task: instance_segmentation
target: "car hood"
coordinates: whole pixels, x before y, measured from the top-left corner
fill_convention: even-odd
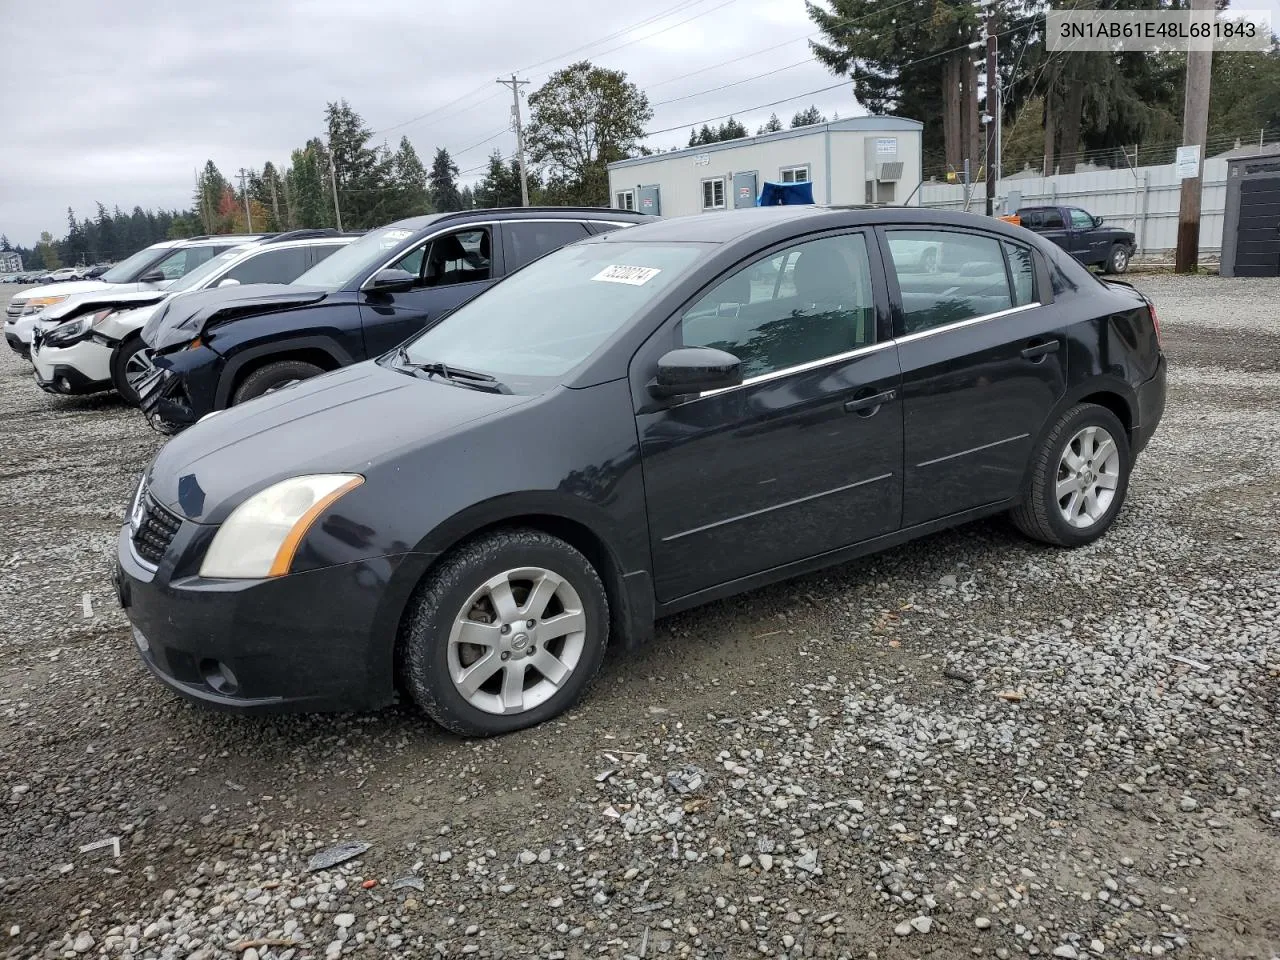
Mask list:
[[[394,458],[407,447],[418,448],[436,438],[531,401],[531,396],[490,393],[395,371],[369,360],[308,380],[211,415],[169,440],[150,468],[149,490],[156,499],[187,518],[204,523],[219,523],[245,498],[282,479],[314,473],[364,473],[377,464]]]
[[[162,351],[189,342],[209,327],[244,316],[274,312],[317,302],[329,294],[325,289],[281,284],[250,284],[188,292],[167,301],[154,313],[143,329],[142,338],[153,350]]]
[[[109,288],[115,285],[96,280],[80,280],[47,284],[26,290],[17,295],[12,299],[24,301],[37,298],[74,295],[95,290]]]
[[[121,308],[98,323],[97,330],[105,336],[120,339],[131,333],[141,330],[159,307],[160,303],[145,303],[140,306],[121,305]]]
[[[87,290],[77,289],[75,295],[68,297],[65,301],[47,308],[38,316],[43,325],[62,322],[105,307],[117,307],[128,310],[131,305],[141,306],[158,302],[169,295],[166,291],[152,287],[139,288],[137,284],[104,285],[100,288]]]

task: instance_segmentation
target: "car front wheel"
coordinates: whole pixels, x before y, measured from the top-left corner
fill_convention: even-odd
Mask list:
[[[151,359],[152,352],[140,336],[133,336],[120,345],[112,357],[111,368],[111,378],[117,393],[129,404],[136,407],[140,401],[136,386],[155,370],[154,365]]]
[[[1127,435],[1119,419],[1107,408],[1088,403],[1072,407],[1055,423],[1034,453],[1022,502],[1010,513],[1014,523],[1026,536],[1059,546],[1082,546],[1102,536],[1111,527],[1126,497],[1131,459]]]
[[[537,530],[519,529],[493,533],[462,546],[429,576],[415,599],[402,641],[402,668],[406,687],[419,706],[441,726],[464,736],[490,736],[533,726],[559,714],[576,702],[600,667],[608,641],[609,605],[601,579],[586,557],[564,541]]]
[[[1112,249],[1105,264],[1105,269],[1107,273],[1115,274],[1122,273],[1126,271],[1130,261],[1130,253],[1127,247],[1122,244],[1115,244]]]
[[[265,364],[246,376],[234,392],[232,399],[232,405],[247,401],[325,372],[322,368],[311,363],[295,360],[282,360]]]

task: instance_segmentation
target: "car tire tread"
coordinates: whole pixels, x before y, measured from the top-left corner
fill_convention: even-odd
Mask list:
[[[1126,431],[1118,418],[1109,410],[1097,404],[1081,403],[1070,408],[1055,422],[1033,453],[1022,498],[1008,515],[1016,528],[1029,538],[1060,547],[1082,546],[1105,534],[1123,506],[1127,491],[1132,460]],[[1082,531],[1072,528],[1054,512],[1054,502],[1049,490],[1056,481],[1059,460],[1066,441],[1090,422],[1108,429],[1119,448],[1122,471],[1118,491],[1109,514],[1092,528]]]
[[[401,676],[413,701],[441,727],[461,736],[491,736],[538,724],[570,708],[581,696],[599,671],[607,647],[610,617],[607,594],[598,573],[584,555],[563,540],[533,528],[513,528],[484,535],[455,549],[426,579],[416,595],[402,634],[400,664]],[[596,635],[567,685],[568,695],[557,694],[533,710],[510,717],[485,713],[464,703],[454,690],[439,648],[447,633],[457,595],[470,593],[478,572],[524,562],[533,556],[555,558],[559,566],[572,568],[583,582],[574,583],[585,605],[596,604],[594,615],[588,611],[588,629]],[[561,575],[571,574],[568,569],[559,569]]]
[[[297,360],[280,360],[267,363],[250,372],[238,385],[233,394],[231,406],[264,395],[274,384],[291,380],[307,379],[325,372],[321,367],[305,361]]]

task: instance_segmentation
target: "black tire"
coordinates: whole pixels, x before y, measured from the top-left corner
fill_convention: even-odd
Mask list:
[[[513,529],[485,535],[460,547],[429,575],[412,600],[401,643],[401,668],[404,685],[418,706],[442,727],[463,736],[493,736],[541,724],[575,704],[601,667],[607,645],[610,619],[608,601],[601,579],[586,557],[564,541],[534,529]],[[491,713],[469,702],[452,680],[449,662],[449,638],[455,619],[469,599],[488,579],[509,570],[527,566],[544,568],[565,579],[581,600],[585,621],[585,641],[577,664],[556,692],[539,704],[523,712],[508,714]]]
[[[268,363],[256,369],[244,378],[233,393],[231,405],[235,405],[260,396],[289,383],[310,378],[325,372],[323,368],[307,362],[295,360],[283,360]]]
[[[1123,273],[1127,270],[1131,256],[1130,250],[1125,244],[1117,243],[1112,248],[1104,265],[1105,272],[1109,274],[1116,274]]]
[[[1124,504],[1132,462],[1127,434],[1119,419],[1109,409],[1085,402],[1066,411],[1047,433],[1033,453],[1022,501],[1009,514],[1017,528],[1028,537],[1057,546],[1076,547],[1091,543],[1107,532]],[[1080,432],[1090,426],[1104,428],[1115,442],[1119,460],[1117,482],[1112,500],[1106,511],[1087,527],[1074,526],[1067,521],[1055,495],[1060,465],[1067,446]]]
[[[124,341],[113,353],[110,366],[112,383],[116,391],[123,400],[131,406],[137,406],[139,402],[138,394],[127,381],[126,368],[129,362],[136,354],[149,349],[139,334],[135,334]]]

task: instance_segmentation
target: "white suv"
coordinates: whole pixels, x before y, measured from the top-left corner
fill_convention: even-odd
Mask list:
[[[259,283],[289,283],[341,247],[355,239],[358,234],[340,234],[331,229],[301,230],[271,236],[229,248],[172,284],[166,291],[102,291],[78,299],[73,318],[51,321],[40,318],[33,331],[31,357],[37,384],[48,392],[63,394],[92,393],[115,388],[128,403],[137,403],[136,383],[150,372],[152,363],[139,333],[160,302],[186,293],[218,286]]]
[[[77,280],[48,284],[23,291],[11,299],[6,309],[5,338],[12,349],[25,357],[29,356],[32,330],[38,318],[69,318],[73,309],[85,295],[110,289],[114,292],[145,291],[162,294],[167,287],[218,254],[235,245],[261,238],[261,234],[206,236],[157,243],[140,251],[109,270],[96,280]]]

